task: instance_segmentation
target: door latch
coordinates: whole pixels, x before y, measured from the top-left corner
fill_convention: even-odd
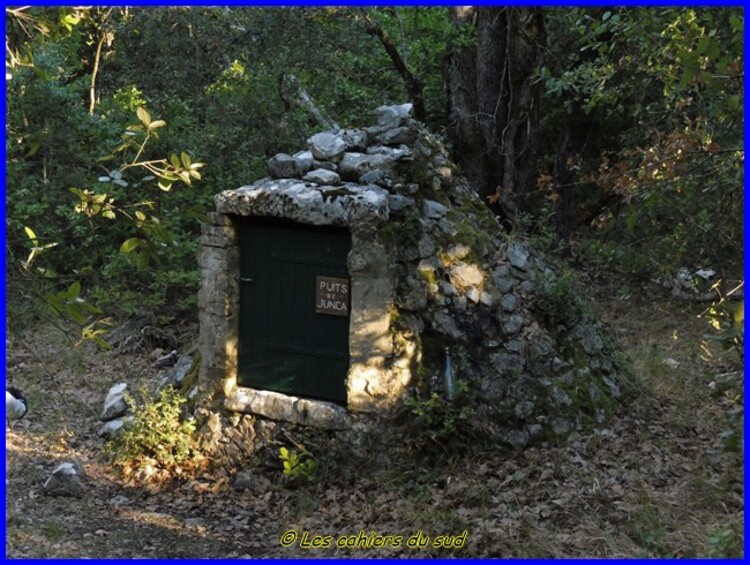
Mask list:
[[[255,279],[254,278],[246,277],[240,277],[240,281],[242,282],[249,283],[254,283],[255,281]]]

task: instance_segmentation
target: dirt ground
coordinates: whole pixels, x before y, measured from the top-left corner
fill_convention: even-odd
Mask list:
[[[631,360],[640,394],[619,409],[615,419],[602,430],[575,435],[565,445],[533,447],[517,454],[501,450],[478,451],[437,468],[396,460],[387,474],[371,475],[365,465],[348,481],[329,479],[293,489],[268,471],[238,489],[231,471],[219,471],[180,481],[161,489],[127,486],[102,455],[98,418],[106,391],[116,382],[127,381],[133,388],[156,377],[151,352],[126,356],[73,347],[56,330],[42,326],[11,336],[6,364],[8,382],[24,389],[30,400],[31,412],[12,429],[6,429],[6,553],[8,557],[156,557],[224,558],[334,556],[369,557],[535,557],[740,556],[744,545],[743,455],[723,450],[721,434],[727,427],[725,411],[743,400],[740,362],[701,347],[707,321],[697,318],[703,307],[671,300],[660,294],[626,297],[607,291],[597,303],[606,325]],[[80,460],[86,470],[86,492],[82,498],[49,497],[41,488],[58,461]]]

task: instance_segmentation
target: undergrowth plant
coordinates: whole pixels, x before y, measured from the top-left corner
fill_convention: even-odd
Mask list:
[[[439,458],[445,455],[459,453],[476,444],[481,435],[473,420],[475,409],[466,381],[457,380],[455,397],[451,402],[434,391],[426,397],[418,395],[406,396],[397,408],[394,415],[394,423],[397,430],[402,429],[394,435],[401,438],[401,445],[409,452],[432,458]]]
[[[535,290],[531,305],[537,311],[554,323],[569,327],[579,321],[591,318],[591,313],[584,301],[580,283],[569,269],[562,274],[558,275],[550,272],[538,275],[534,280]]]
[[[148,466],[156,467],[162,470],[162,474],[170,476],[186,474],[198,468],[204,459],[198,447],[195,423],[193,419],[183,419],[182,414],[182,406],[187,400],[180,392],[168,386],[160,391],[158,398],[154,398],[144,387],[140,391],[142,402],[138,403],[131,397],[127,398],[129,405],[134,406],[133,419],[125,428],[107,447],[114,463],[127,477]]]
[[[294,482],[313,482],[315,479],[315,472],[317,467],[317,463],[313,457],[306,451],[289,450],[285,447],[281,447],[279,451],[279,457],[283,464],[283,476]]]
[[[715,385],[714,393],[724,398],[726,426],[720,435],[722,447],[725,451],[735,452],[740,451],[743,442],[744,422],[744,414],[743,373],[741,369],[743,365],[744,343],[744,299],[734,305],[723,298],[719,302],[710,306],[701,315],[713,329],[713,332],[704,336],[703,351],[710,353],[709,343],[717,343],[724,352],[732,354],[739,364],[740,370],[734,370],[711,376]]]

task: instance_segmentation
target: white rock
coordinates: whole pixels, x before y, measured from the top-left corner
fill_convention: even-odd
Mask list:
[[[117,495],[108,501],[113,505],[117,507],[131,504],[132,501],[127,497],[123,495]]]
[[[717,272],[712,269],[703,270],[705,269],[699,269],[694,273],[698,276],[704,279],[705,280],[707,280],[713,277],[716,273]]]
[[[391,128],[397,128],[407,121],[412,112],[413,106],[410,102],[405,104],[394,106],[381,106],[375,109],[375,113],[378,125],[382,127]]]
[[[123,429],[125,425],[133,420],[133,416],[127,416],[108,421],[101,427],[98,433],[98,436],[106,438],[111,438],[120,433]]]
[[[466,293],[466,297],[474,303],[475,303],[479,302],[481,295],[480,291],[475,287],[471,286]]]
[[[519,244],[511,244],[508,250],[508,258],[512,266],[513,266],[521,270],[526,270],[527,263],[528,259],[528,251],[524,247]]]
[[[341,137],[345,144],[345,151],[359,151],[364,150],[367,146],[367,134],[365,131],[358,129],[347,129],[340,132]]]
[[[272,177],[277,178],[297,178],[311,169],[313,165],[313,161],[312,156],[298,156],[299,153],[293,156],[284,153],[280,153],[268,160],[268,170]]]
[[[331,132],[322,132],[314,135],[307,140],[309,148],[314,158],[322,160],[337,161],[342,157],[348,145],[341,135]]]
[[[100,418],[103,421],[108,421],[124,415],[128,411],[128,406],[124,398],[124,395],[127,389],[127,383],[119,383],[110,388],[110,389],[105,400],[102,414]]]
[[[463,263],[458,263],[452,267],[449,272],[450,282],[456,287],[466,288],[474,286],[474,287],[478,287],[484,282],[484,277],[481,271],[476,265]]]
[[[395,160],[385,155],[368,155],[363,153],[351,152],[346,152],[339,163],[339,171],[342,177],[351,180],[359,180],[362,175],[374,169],[389,169],[393,167]]]
[[[389,206],[390,210],[395,212],[403,210],[406,208],[412,208],[415,206],[415,202],[413,198],[397,194],[392,194],[394,195],[389,195]]]
[[[54,496],[70,496],[79,497],[83,495],[83,486],[81,481],[84,474],[83,470],[79,464],[68,462],[64,462],[57,466],[43,486],[44,492]]]
[[[443,217],[447,214],[448,210],[446,206],[438,202],[430,200],[425,200],[423,204],[423,215],[428,218],[433,219],[439,219]]]
[[[324,169],[316,169],[304,175],[303,180],[321,185],[325,185],[338,184],[341,180],[340,175],[332,171]]]

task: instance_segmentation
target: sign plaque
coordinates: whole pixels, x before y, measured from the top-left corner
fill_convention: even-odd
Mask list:
[[[350,284],[349,279],[318,276],[316,278],[316,313],[341,316],[349,316],[349,311]]]

